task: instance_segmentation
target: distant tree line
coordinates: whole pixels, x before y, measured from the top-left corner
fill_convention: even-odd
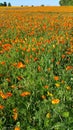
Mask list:
[[[73,6],[73,0],[60,0],[59,3],[61,6]]]
[[[11,6],[11,5],[10,1],[7,5],[7,2],[3,2],[5,3],[0,3],[0,6]]]

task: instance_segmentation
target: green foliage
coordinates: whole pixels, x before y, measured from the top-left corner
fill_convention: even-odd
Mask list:
[[[4,4],[2,3],[0,3],[0,6],[4,6]]]
[[[7,4],[8,3],[4,2],[4,6],[7,6]]]
[[[7,2],[3,2],[5,3],[0,3],[0,6],[7,6]],[[11,3],[9,1],[8,6],[11,6]]]
[[[60,0],[59,3],[61,6],[73,6],[73,0]]]
[[[43,3],[41,6],[45,6]]]
[[[11,3],[9,1],[8,6],[11,6]]]

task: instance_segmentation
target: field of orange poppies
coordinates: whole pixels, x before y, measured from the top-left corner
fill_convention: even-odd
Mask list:
[[[7,8],[9,7],[3,8],[1,6],[0,11],[0,118],[1,116],[0,123],[0,130],[73,130],[73,98],[72,100],[73,92],[72,88],[73,86],[73,7],[13,7]]]

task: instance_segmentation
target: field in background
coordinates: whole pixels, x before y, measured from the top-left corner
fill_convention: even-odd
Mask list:
[[[72,86],[73,88],[73,7],[6,7],[2,8],[1,6],[0,11],[0,118],[1,116],[0,123],[0,129],[3,130],[60,130],[73,130],[73,103],[72,99],[73,93]]]
[[[16,11],[14,12],[20,11],[18,12],[23,12],[21,11],[26,12],[67,12],[65,13],[72,12],[73,14],[73,6],[32,6],[34,7],[29,6],[19,7],[20,6],[16,7],[15,6],[11,7],[0,7],[0,11],[10,11],[10,12],[14,10]]]

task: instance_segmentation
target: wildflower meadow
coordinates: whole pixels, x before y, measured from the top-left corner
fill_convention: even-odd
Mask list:
[[[72,91],[73,83],[73,7],[16,7],[3,7],[5,8],[0,7],[0,130],[73,130],[73,89]]]

